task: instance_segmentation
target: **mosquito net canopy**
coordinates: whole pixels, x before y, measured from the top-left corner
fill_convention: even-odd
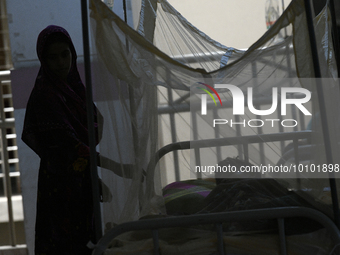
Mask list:
[[[328,5],[313,20],[322,79],[316,79],[305,8],[303,0],[294,0],[270,29],[246,51],[240,50],[220,44],[193,26],[165,0],[157,1],[142,1],[139,23],[136,30],[130,27],[99,0],[90,0],[90,13],[94,47],[93,64],[95,102],[104,118],[103,135],[98,149],[102,155],[121,164],[120,174],[103,168],[100,173],[112,196],[112,201],[103,204],[104,221],[107,230],[116,224],[153,214],[165,214],[161,187],[173,181],[193,178],[199,169],[202,178],[215,177],[215,172],[202,171],[206,165],[213,166],[227,157],[238,157],[256,166],[287,166],[291,173],[280,171],[270,173],[262,171],[260,177],[277,179],[289,188],[300,192],[311,201],[320,203],[323,211],[328,211],[332,204],[331,199],[323,199],[329,190],[329,177],[337,176],[339,145],[338,127],[339,123],[339,92],[336,65],[331,35],[331,20]],[[170,161],[177,162],[175,175],[166,160],[156,163],[155,154],[165,136],[172,138],[164,143],[176,141],[233,138],[233,145],[223,148],[216,145],[207,146],[198,162],[197,154],[185,151],[170,156]],[[294,150],[284,156],[293,147],[305,154],[299,156],[304,164],[315,168],[300,169],[295,165],[298,155]],[[296,137],[281,141],[272,134],[296,134]],[[330,164],[333,170],[320,170],[324,164]],[[134,166],[132,172],[123,167],[127,164]],[[250,136],[255,137],[252,143],[243,139]],[[329,137],[324,137],[324,127]],[[227,175],[221,178],[235,178]],[[328,116],[323,116],[325,109]]]

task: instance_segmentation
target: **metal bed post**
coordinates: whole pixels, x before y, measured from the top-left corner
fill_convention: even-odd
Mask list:
[[[152,230],[153,239],[154,249],[154,255],[159,255],[160,253],[159,254],[160,249],[159,242],[159,233],[158,229],[153,229],[155,230]]]
[[[224,249],[223,234],[223,227],[222,223],[218,223],[216,224],[217,240],[217,244],[218,254],[221,255],[225,255]]]
[[[220,162],[222,159],[222,155],[221,148],[218,146],[215,147],[216,150],[217,162]],[[211,74],[203,74],[204,80],[205,83],[208,84],[213,81]],[[219,138],[220,133],[220,129],[218,124],[214,129],[214,136],[215,138]],[[218,108],[214,107],[212,111],[213,111],[213,117],[214,119],[218,119]],[[214,86],[214,84],[210,84],[213,86]]]
[[[321,81],[318,79],[315,81],[317,82],[316,86],[317,90],[320,109],[320,115],[322,123],[322,130],[324,138],[326,155],[327,163],[332,165],[333,161],[331,146],[331,139],[328,133],[328,125],[326,113],[325,104]],[[304,0],[305,6],[307,26],[308,26],[309,37],[312,56],[314,72],[315,78],[321,78],[320,64],[319,61],[314,28],[313,23],[312,12],[311,5],[309,0]],[[340,216],[339,203],[338,199],[336,182],[334,177],[330,173],[330,179],[329,177],[332,199],[334,217],[334,221],[337,227],[340,228]]]
[[[91,72],[90,59],[89,36],[88,25],[87,0],[81,0],[82,25],[84,56],[85,79],[86,89],[86,100],[88,128],[89,137],[90,157],[90,166],[92,183],[93,201],[94,218],[95,230],[95,239],[96,243],[102,236],[102,230],[101,215],[100,202],[99,200],[100,196],[98,183],[97,164],[96,142],[95,141],[94,119],[93,98],[92,93]]]
[[[293,140],[293,144],[294,156],[295,164],[298,168],[300,161],[299,150],[299,146],[298,142],[299,140],[298,138],[294,138]],[[296,173],[297,181],[297,183],[300,190],[302,188],[301,184],[300,173],[298,170]]]
[[[294,110],[293,106],[291,110],[292,116],[292,117],[295,121],[297,118],[297,110]],[[295,131],[298,131],[298,129],[297,125],[293,127],[294,132]],[[291,79],[290,82],[291,84]],[[301,113],[301,111],[299,112]],[[299,115],[301,116],[301,114]]]
[[[221,149],[220,147],[216,147],[217,162],[220,162],[222,160],[222,156]],[[214,130],[214,132],[215,138],[219,138],[220,130],[219,125],[217,125]],[[213,116],[215,120],[216,118],[217,120],[218,116],[217,108],[213,108]]]
[[[281,121],[280,122],[282,121],[282,115],[280,114],[281,112],[281,99],[279,99],[278,102],[277,118]],[[285,147],[285,145],[283,141],[280,141],[280,146],[281,152],[283,152]],[[283,126],[282,125],[278,125],[279,131],[280,132],[284,132]]]
[[[236,124],[236,136],[239,137],[241,136],[241,130],[239,125],[241,124],[240,120],[240,116],[238,115],[234,115],[235,123],[233,124]],[[240,159],[244,159],[244,155],[243,148],[240,144],[238,145],[237,145],[239,157]]]
[[[172,143],[176,142],[176,136],[177,136],[176,132],[176,128],[175,117],[174,112],[170,112],[169,115],[170,122],[171,136]],[[178,153],[179,152],[175,151],[173,153],[174,158],[175,176],[175,180],[178,181],[180,180],[179,163],[178,157]],[[168,102],[168,103],[170,107],[173,106],[173,97],[172,93],[171,88],[167,88]],[[167,75],[169,79],[169,74],[167,71]]]
[[[194,141],[198,140],[198,136],[197,127],[198,129],[197,123],[197,119],[196,112],[194,112],[190,115],[192,115],[192,119],[193,133],[193,139]],[[195,157],[195,161],[196,165],[200,166],[201,164],[200,152],[198,148],[194,148]],[[200,179],[202,178],[202,174],[201,172],[197,172],[197,178]]]
[[[293,140],[294,156],[296,166],[298,166],[300,161],[299,158],[299,150],[298,141],[300,141],[296,138],[294,139]]]
[[[280,248],[280,254],[283,255],[287,255],[286,237],[285,233],[284,218],[279,218],[277,219],[278,225],[279,234]]]
[[[265,161],[264,150],[264,146],[261,142],[261,144],[259,144],[260,156],[260,162],[263,164],[267,163]],[[256,62],[252,62],[252,67],[253,77],[255,78],[257,74],[257,67]],[[263,134],[263,130],[261,126],[259,126],[258,128],[257,126],[258,134]],[[253,81],[256,81],[255,86],[255,88],[257,88],[258,82],[256,79]],[[247,163],[249,161],[248,156],[249,155],[246,155],[246,159]],[[258,119],[261,119],[261,116],[256,115],[257,120]],[[260,107],[260,104],[258,104],[257,106],[256,104],[256,108]],[[257,91],[254,91],[254,93],[255,95]],[[244,154],[246,154],[245,151]],[[254,106],[255,108],[255,105]]]
[[[301,111],[299,113],[299,119],[301,127],[301,130],[305,130],[306,128],[305,118],[303,117],[305,117]]]
[[[286,51],[287,63],[287,67],[289,75],[288,77],[290,78],[292,77],[291,72],[291,63],[289,57],[289,47],[287,47]],[[295,108],[291,108],[291,112],[293,119],[297,119],[297,115],[296,110],[293,109]],[[299,131],[298,130],[297,126],[294,126],[293,130],[295,131]],[[300,114],[300,120],[302,115],[303,116],[302,112],[300,111],[299,110]],[[293,81],[289,80],[291,86],[293,86],[292,82]],[[280,112],[281,110],[281,106],[280,107]],[[304,129],[304,124],[303,127]],[[281,103],[279,104],[281,105]]]
[[[249,163],[249,145],[247,143],[243,143],[243,150],[244,156],[244,160]],[[263,161],[264,162],[260,161],[264,164],[266,163]],[[261,159],[262,161],[262,157],[261,155]],[[262,145],[261,143],[260,145]]]

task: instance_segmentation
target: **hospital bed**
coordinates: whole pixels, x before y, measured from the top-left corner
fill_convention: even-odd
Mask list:
[[[124,223],[115,227],[106,233],[93,248],[93,255],[108,254],[197,254],[297,254],[338,254],[340,242],[340,233],[332,218],[331,208],[302,202],[300,206],[288,203],[284,206],[276,206],[272,204],[270,208],[257,208],[253,207],[229,210],[211,210],[207,212],[201,208],[190,214],[186,212],[173,211],[167,215],[155,215],[136,221]],[[155,156],[157,162],[170,151],[185,150],[198,150],[205,148],[220,146],[231,146],[242,145],[244,154],[243,161],[248,162],[248,149],[250,145],[268,142],[279,142],[283,141],[292,143],[292,149],[285,153],[276,165],[281,165],[288,161],[296,164],[305,159],[304,154],[311,145],[305,144],[301,147],[301,141],[308,141],[311,136],[311,130],[294,132],[257,135],[238,137],[179,142],[168,145],[160,149]],[[172,186],[180,192],[185,189],[187,198],[193,197],[205,193],[197,202],[205,200],[217,185],[214,179],[203,179],[199,175],[197,179],[183,182],[175,182],[175,187],[170,184],[164,188],[164,200],[168,198],[165,194]],[[330,191],[326,188],[323,193],[323,199],[330,199]],[[169,194],[178,199],[185,197],[175,192]],[[193,187],[191,194],[187,189],[176,184]],[[253,181],[241,180],[248,188]],[[232,186],[239,185],[238,178],[233,180]],[[228,192],[234,192],[231,188]]]

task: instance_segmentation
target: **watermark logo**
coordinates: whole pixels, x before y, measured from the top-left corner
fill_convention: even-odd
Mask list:
[[[223,89],[223,93],[227,92],[231,94],[232,100],[232,111],[233,115],[245,115],[245,106],[253,114],[256,116],[267,116],[272,114],[277,111],[279,106],[281,116],[287,116],[287,109],[289,105],[294,106],[306,116],[310,116],[312,115],[308,109],[303,105],[310,101],[311,97],[311,92],[305,88],[297,87],[271,87],[271,99],[267,109],[256,109],[255,105],[256,105],[252,86],[247,88],[246,98],[243,91],[238,86],[230,84],[215,84],[214,87],[204,83],[196,82],[196,93],[198,89],[203,91],[207,94],[201,94],[201,115],[207,115],[207,95],[209,95],[217,107],[217,103],[211,91],[215,94],[219,101],[221,106],[223,106],[221,98],[216,89]],[[275,123],[280,121],[282,126],[289,127],[293,127],[298,124],[297,120],[291,119],[280,120],[278,119],[250,119],[246,124],[246,119],[241,122],[236,122],[232,120],[220,119],[213,119],[213,127],[219,124],[224,124],[228,123],[236,125],[235,124],[252,127],[259,127],[263,126],[265,122],[271,123],[272,128]],[[290,125],[286,124],[288,123],[293,123]],[[198,83],[201,86],[197,86]]]
[[[253,88],[248,86],[247,91],[247,105],[251,113],[258,115],[269,115],[273,113],[277,110],[279,96],[281,100],[281,115],[287,115],[287,105],[291,104],[296,106],[305,115],[312,115],[306,108],[303,104],[308,102],[311,98],[311,92],[308,90],[303,88],[287,87],[282,87],[279,95],[278,92],[278,88],[274,87],[272,89],[272,104],[270,108],[265,110],[261,110],[255,109],[253,101]],[[233,100],[233,115],[244,115],[245,111],[245,97],[242,90],[238,87],[234,85],[228,84],[215,84],[215,88],[222,89],[227,89],[231,92]],[[203,93],[201,103],[201,115],[207,115],[207,105],[206,94]],[[294,93],[299,93],[300,95],[304,95],[304,97],[294,98],[288,98],[287,94],[291,94]],[[218,97],[222,107],[222,103],[220,97],[214,88],[206,84],[200,83],[209,87]],[[213,99],[216,106],[216,102],[211,93],[205,89],[200,88],[208,93]]]
[[[201,113],[202,115],[206,115],[207,113],[207,95],[208,94],[213,100],[215,104],[216,107],[217,105],[217,103],[214,97],[208,89],[209,89],[214,92],[214,93],[217,97],[219,100],[221,106],[223,106],[221,99],[219,95],[215,89],[211,86],[207,84],[201,82],[197,82],[197,83],[206,87],[207,88],[204,88],[196,86],[196,88],[202,90],[207,93],[205,94],[201,94]]]

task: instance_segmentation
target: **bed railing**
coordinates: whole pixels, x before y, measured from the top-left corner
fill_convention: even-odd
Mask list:
[[[174,151],[191,149],[195,150],[196,165],[200,165],[200,155],[199,151],[201,148],[205,148],[223,146],[233,146],[241,144],[243,148],[245,162],[249,160],[248,147],[251,144],[259,144],[269,142],[274,142],[291,141],[293,144],[293,149],[289,151],[289,154],[283,155],[278,163],[282,164],[289,159],[288,156],[293,157],[295,163],[299,164],[302,151],[299,148],[299,140],[303,139],[310,140],[313,131],[298,131],[296,132],[276,133],[270,134],[248,135],[250,136],[234,137],[223,138],[213,139],[205,139],[194,141],[186,141],[173,143],[165,146],[159,150],[157,152],[155,156],[155,164],[165,155],[170,152]],[[152,167],[150,162],[148,169]],[[202,176],[196,176],[199,178]]]
[[[196,225],[216,224],[217,244],[216,249],[219,255],[226,255],[223,240],[222,223],[230,221],[244,221],[277,219],[278,225],[278,230],[280,249],[280,255],[287,255],[287,250],[285,230],[284,226],[285,222],[285,218],[298,217],[305,217],[316,221],[323,225],[329,232],[334,242],[334,247],[340,244],[340,233],[338,229],[334,224],[331,219],[322,213],[314,209],[301,207],[286,207],[284,208],[256,209],[256,210],[239,211],[207,214],[200,214],[188,216],[173,216],[166,218],[148,219],[124,223],[115,227],[105,234],[96,245],[93,246],[93,251],[92,255],[102,255],[108,247],[113,239],[123,233],[130,231],[145,230],[149,230],[152,232],[154,248],[154,254],[157,255],[161,254],[160,251],[158,233],[159,229],[178,227],[188,227]]]

